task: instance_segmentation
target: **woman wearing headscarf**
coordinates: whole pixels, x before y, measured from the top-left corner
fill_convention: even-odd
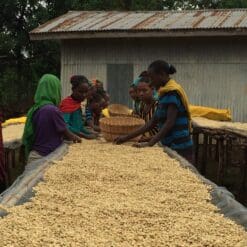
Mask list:
[[[25,154],[28,159],[28,163],[37,159],[39,159],[51,153],[63,143],[63,138],[67,139],[74,142],[80,142],[81,139],[68,130],[62,115],[58,107],[60,103],[61,99],[61,87],[60,80],[56,76],[49,74],[43,75],[38,84],[34,99],[34,104],[29,111],[27,115],[27,119],[24,131],[23,138],[23,144],[25,148]]]
[[[89,139],[94,139],[98,137],[93,133],[87,129],[85,127],[85,121],[83,121],[82,111],[81,107],[81,103],[87,98],[88,92],[90,87],[88,79],[85,76],[81,75],[74,75],[73,77],[72,75],[70,82],[72,85],[72,94],[64,99],[62,101],[60,105],[60,109],[63,114],[63,117],[69,130],[75,134],[82,138]]]

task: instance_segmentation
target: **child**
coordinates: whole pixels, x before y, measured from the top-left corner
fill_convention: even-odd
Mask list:
[[[148,74],[147,71],[143,71],[133,82],[129,90],[129,94],[133,100],[134,102],[134,109],[132,114],[135,115],[140,115],[140,100],[138,96],[137,89],[138,86],[141,79],[146,78],[148,78]]]
[[[134,103],[134,108],[132,114],[135,115],[139,115],[140,113],[140,101],[138,97],[137,91],[137,87],[133,84],[132,84],[129,89],[129,94],[132,99]]]
[[[129,135],[117,138],[116,143],[120,144],[124,142],[148,131],[154,127],[157,123],[160,131],[148,142],[138,146],[143,147],[152,146],[159,142],[163,145],[169,147],[174,150],[186,159],[193,164],[194,163],[193,148],[192,140],[190,135],[191,127],[191,116],[189,108],[189,104],[187,96],[182,87],[174,80],[170,78],[170,75],[176,73],[175,67],[162,60],[158,60],[149,65],[148,72],[152,82],[152,86],[155,87],[159,94],[158,107],[153,118],[144,126],[130,134]]]
[[[139,115],[144,121],[145,119],[145,123],[149,122],[152,118],[156,110],[157,106],[157,101],[154,99],[153,94],[153,90],[150,85],[149,80],[149,78],[140,77],[140,82],[138,83],[137,90],[138,96],[140,100],[140,111]],[[146,142],[150,141],[152,137],[158,133],[158,128],[156,125],[155,127],[151,129],[147,132],[143,134],[139,142]]]
[[[148,72],[147,71],[143,71],[143,73],[142,71],[138,78],[134,80],[133,85],[137,87],[139,83],[141,78],[149,78]],[[157,89],[153,89],[153,98],[156,100],[158,100],[158,94],[156,90]]]
[[[60,109],[62,111],[64,119],[69,130],[73,132],[75,134],[82,138],[89,139],[95,139],[96,135],[85,128],[85,123],[84,125],[81,107],[81,103],[85,100],[88,95],[89,88],[90,86],[88,80],[85,76],[77,75],[73,76],[72,76],[70,81],[72,85],[72,94],[66,98],[61,102]]]
[[[88,102],[90,102],[90,104],[87,104],[85,111],[86,115],[86,124],[92,129],[97,132],[100,132],[100,129],[97,123],[95,122],[99,121],[99,119],[101,115],[101,113],[98,113],[98,110],[102,108],[102,110],[108,107],[110,99],[109,96],[103,87],[103,83],[101,82],[97,84],[94,83],[92,87],[90,89],[88,96]],[[99,105],[92,103],[96,100],[99,104],[99,100],[101,102],[101,106],[99,108]],[[93,107],[94,109],[95,110],[90,109]]]
[[[106,105],[106,101],[103,96],[99,93],[94,93],[91,98],[88,102],[88,106],[87,107],[91,114],[91,118],[90,119],[94,128],[100,131],[99,126],[99,122],[102,112]]]
[[[56,76],[49,74],[43,75],[38,84],[34,99],[34,104],[31,108],[28,113],[23,136],[23,143],[25,150],[26,158],[28,158],[28,163],[35,160],[39,159],[51,153],[63,143],[63,137],[74,142],[81,142],[81,139],[69,131],[66,127],[62,114],[57,106],[60,104],[61,98],[61,85],[59,80]]]

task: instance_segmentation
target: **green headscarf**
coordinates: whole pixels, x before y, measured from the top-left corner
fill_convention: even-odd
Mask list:
[[[23,144],[25,147],[25,152],[26,158],[27,158],[31,150],[34,140],[34,132],[33,119],[33,115],[37,110],[46,105],[53,105],[57,106],[60,104],[61,98],[61,84],[59,79],[55,76],[51,74],[47,74],[43,75],[38,84],[38,85],[34,98],[34,104],[28,112],[22,140]]]
[[[139,77],[135,79],[132,84],[133,86],[137,87],[141,79],[141,77]]]

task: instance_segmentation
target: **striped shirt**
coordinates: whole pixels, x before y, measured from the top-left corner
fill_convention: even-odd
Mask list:
[[[187,113],[184,106],[183,105],[179,95],[176,91],[171,91],[159,97],[158,105],[157,109],[155,113],[155,117],[157,120],[159,129],[161,129],[165,123],[167,119],[167,110],[169,105],[175,105],[178,111],[177,120],[176,118],[175,124],[171,131],[161,140],[161,143],[165,146],[167,146],[175,150],[183,150],[187,149],[192,148],[193,145],[189,130],[189,121]]]
[[[133,114],[138,115],[140,114],[140,106],[141,102],[139,101],[134,101],[133,103],[134,109],[133,110]]]
[[[146,123],[150,121],[153,117],[156,111],[158,104],[157,100],[156,102],[155,100],[152,105],[150,107],[146,107],[148,106],[144,103],[142,101],[140,105],[140,110],[139,115],[145,122]],[[144,134],[144,136],[149,137],[156,135],[158,132],[159,131],[158,126],[156,126],[148,132]]]
[[[86,122],[93,120],[93,114],[91,110],[87,105],[85,109]]]

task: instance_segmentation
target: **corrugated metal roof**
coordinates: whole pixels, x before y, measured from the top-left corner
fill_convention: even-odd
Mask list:
[[[84,33],[93,32],[114,32],[119,31],[123,32],[158,31],[175,31],[180,30],[184,31],[213,30],[215,31],[220,30],[240,30],[247,29],[247,9],[236,9],[234,10],[204,10],[182,11],[139,11],[135,12],[131,11],[130,12],[108,11],[70,11],[63,15],[40,26],[32,31],[30,35],[53,33],[62,33],[67,32],[71,33],[76,32]]]

